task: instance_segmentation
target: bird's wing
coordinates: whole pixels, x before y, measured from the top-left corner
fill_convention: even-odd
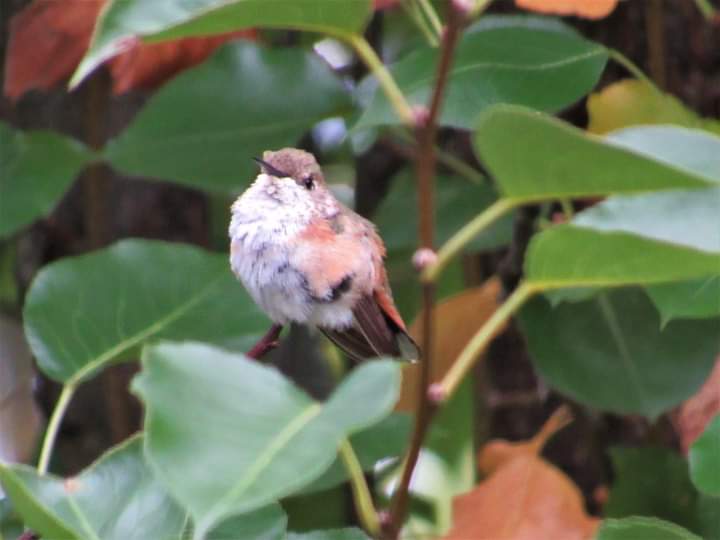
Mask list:
[[[293,262],[307,278],[310,291],[317,298],[327,301],[335,301],[335,292],[351,277],[350,294],[356,298],[352,309],[355,325],[342,330],[327,328],[320,328],[332,341],[356,360],[382,356],[402,357],[411,360],[418,359],[418,348],[407,334],[405,324],[393,301],[383,263],[385,248],[372,223],[361,218],[353,223],[348,222],[346,217],[342,216],[338,224],[325,220],[316,220],[310,223],[304,232]]]

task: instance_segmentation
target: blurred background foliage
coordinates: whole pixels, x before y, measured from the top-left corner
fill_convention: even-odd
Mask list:
[[[250,157],[285,146],[298,146],[316,154],[337,197],[376,223],[388,249],[387,265],[397,305],[418,337],[421,296],[411,259],[417,245],[416,143],[370,69],[363,43],[374,49],[411,105],[425,105],[432,91],[447,1],[236,0],[226,3],[123,0],[0,0],[0,409],[0,460],[38,464],[38,468],[1,465],[0,538],[15,538],[27,526],[49,538],[179,538],[191,531],[197,538],[366,538],[346,473],[348,441],[381,509],[397,487],[399,458],[406,450],[417,402],[418,368],[379,361],[351,370],[333,346],[306,329],[292,327],[267,361],[280,371],[249,363],[242,356],[269,324],[228,270],[228,206],[257,174]],[[720,423],[720,190],[720,17],[708,0],[495,0],[466,28],[456,51],[440,120],[435,198],[437,248],[495,204],[504,214],[468,241],[438,277],[432,375],[438,381],[522,278],[539,292],[500,333],[434,420],[413,479],[410,515],[402,534],[408,538],[720,538]],[[42,432],[49,420],[58,435],[53,452],[41,451]]]

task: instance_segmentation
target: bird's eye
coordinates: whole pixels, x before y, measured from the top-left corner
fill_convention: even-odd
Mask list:
[[[306,189],[310,190],[314,188],[314,185],[315,181],[313,175],[309,174],[310,175],[307,175],[302,178],[302,182]]]

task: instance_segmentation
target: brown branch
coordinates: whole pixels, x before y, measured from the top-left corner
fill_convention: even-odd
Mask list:
[[[418,197],[420,250],[432,250],[434,243],[434,184],[437,161],[435,146],[438,119],[456,46],[460,36],[467,10],[462,0],[451,0],[448,4],[447,23],[442,36],[441,55],[429,108],[416,111],[416,135],[418,150],[416,162]],[[399,486],[394,496],[389,513],[383,521],[383,533],[386,538],[396,539],[407,514],[409,499],[409,487],[428,428],[442,396],[432,395],[431,388],[434,307],[435,299],[435,286],[433,282],[422,283],[422,352],[418,406],[412,438]],[[418,256],[418,260],[427,258]]]

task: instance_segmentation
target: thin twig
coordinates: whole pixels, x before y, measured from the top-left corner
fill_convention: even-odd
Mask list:
[[[471,165],[449,152],[443,149],[436,144],[435,149],[438,162],[446,167],[456,174],[476,183],[480,184],[488,182],[488,178],[480,171]],[[390,129],[392,134],[404,143],[408,143],[406,154],[412,155],[412,160],[416,159],[417,151],[415,144],[415,138],[410,135],[405,128]]]
[[[455,0],[451,0],[448,4],[448,18],[441,45],[441,58],[437,69],[436,80],[427,114],[418,118],[416,132],[418,151],[416,163],[418,186],[420,248],[432,249],[434,242],[434,183],[437,160],[435,149],[435,141],[437,130],[437,123],[455,49],[460,36],[465,14]],[[419,455],[422,444],[438,403],[431,399],[430,395],[433,336],[433,314],[435,295],[435,283],[426,281],[422,285],[423,308],[422,331],[423,340],[422,345],[423,357],[421,363],[418,406],[412,439],[399,485],[392,501],[389,517],[383,524],[385,536],[389,538],[397,538],[408,509],[410,483]]]
[[[665,45],[663,7],[663,0],[649,0],[645,5],[645,19],[646,37],[648,52],[648,61],[649,71],[654,81],[659,88],[666,88]]]

